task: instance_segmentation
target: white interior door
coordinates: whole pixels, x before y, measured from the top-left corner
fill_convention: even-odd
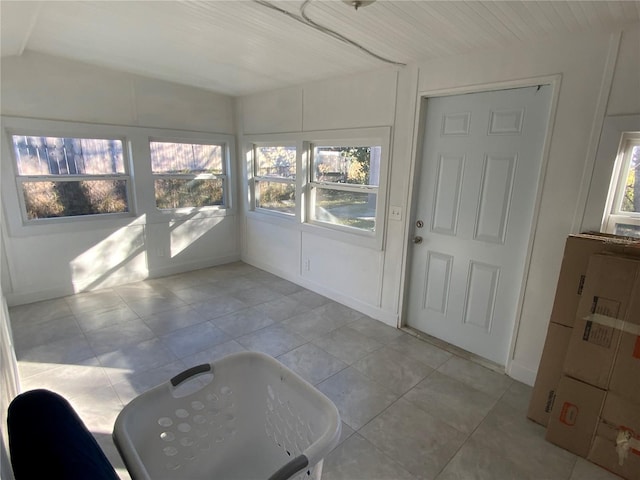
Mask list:
[[[514,324],[531,229],[551,100],[551,85],[431,98],[427,102],[420,175],[417,193],[415,237],[422,237],[422,243],[414,243],[411,257],[407,323],[414,328],[505,366]]]

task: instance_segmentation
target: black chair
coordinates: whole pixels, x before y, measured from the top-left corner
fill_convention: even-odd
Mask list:
[[[97,442],[69,403],[62,396],[47,390],[32,390],[17,396],[9,406],[7,423],[12,467],[16,480],[50,479],[79,480],[119,480],[117,474]]]

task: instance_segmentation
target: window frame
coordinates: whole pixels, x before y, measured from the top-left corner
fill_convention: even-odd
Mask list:
[[[130,219],[136,216],[137,206],[132,171],[132,161],[128,137],[121,132],[113,130],[109,132],[98,129],[92,125],[80,126],[76,124],[68,125],[63,122],[46,121],[46,125],[42,122],[19,123],[3,128],[7,150],[3,155],[11,161],[5,163],[3,174],[8,174],[13,178],[12,185],[15,190],[14,198],[20,213],[20,224],[24,227],[31,227],[61,224],[74,224],[99,220],[122,219]],[[122,144],[124,173],[97,175],[21,175],[18,170],[17,161],[13,141],[13,136],[27,136],[90,139],[119,140]],[[56,217],[29,219],[24,196],[24,184],[50,181],[57,182],[67,181],[71,182],[90,181],[93,180],[124,180],[126,184],[126,189],[128,212],[103,213],[83,215],[71,215]]]
[[[387,226],[386,215],[389,191],[388,184],[391,156],[391,127],[366,127],[353,129],[248,135],[243,135],[244,154],[245,196],[246,200],[245,211],[247,217],[276,223],[286,226],[294,225],[298,230],[336,240],[376,250],[382,250]],[[311,216],[311,196],[312,162],[311,157],[312,145],[327,146],[331,143],[346,146],[381,146],[379,182],[377,189],[375,222],[376,228],[374,232],[352,227],[339,225],[313,220]],[[292,216],[283,213],[255,207],[254,155],[253,144],[276,145],[296,145],[297,162],[296,173],[296,215]]]
[[[194,212],[215,212],[231,210],[232,206],[232,198],[229,177],[230,179],[231,163],[230,165],[231,154],[228,142],[221,139],[203,139],[209,135],[202,135],[202,137],[180,137],[161,135],[154,135],[148,137],[148,143],[149,151],[151,142],[166,143],[176,143],[192,145],[209,145],[220,146],[222,151],[222,174],[178,174],[154,173],[151,167],[151,154],[149,154],[149,166],[153,180],[153,198],[156,211],[162,215],[173,214],[186,214]],[[222,205],[210,205],[197,207],[193,206],[181,207],[164,209],[157,206],[157,201],[155,187],[155,181],[158,179],[196,179],[203,176],[209,178],[222,180]]]
[[[640,132],[624,132],[621,137],[612,175],[602,225],[602,231],[614,234],[616,230],[616,224],[622,223],[640,226],[640,213],[632,212],[626,212],[621,210],[622,200],[626,186],[626,182],[631,160],[631,152],[635,146],[640,146]]]
[[[97,229],[116,229],[128,226],[142,226],[158,223],[232,216],[237,214],[235,194],[238,187],[236,157],[236,138],[233,134],[179,130],[162,128],[75,122],[60,120],[50,120],[0,115],[0,177],[3,223],[11,237],[24,237],[38,235],[53,235],[93,231]],[[72,216],[24,222],[20,197],[16,177],[17,169],[13,152],[12,135],[40,135],[44,132],[51,137],[112,138],[124,139],[123,149],[126,153],[126,171],[130,174],[129,213],[122,213]],[[213,207],[184,208],[175,210],[157,210],[155,200],[155,190],[151,168],[149,138],[159,138],[163,140],[225,144],[224,159],[227,170],[226,208]]]
[[[129,217],[134,215],[131,206],[133,198],[132,191],[132,180],[130,172],[130,158],[128,152],[126,138],[105,137],[73,135],[66,135],[62,138],[98,140],[116,140],[122,142],[124,173],[119,173],[99,175],[94,174],[90,175],[75,174],[63,175],[21,175],[18,171],[13,140],[13,136],[46,137],[52,136],[42,133],[32,134],[10,133],[13,165],[18,193],[18,198],[23,224],[41,224],[61,221],[63,219],[70,220],[75,219],[103,217]],[[124,180],[126,186],[127,212],[100,213],[83,215],[66,215],[58,217],[38,218],[28,218],[24,189],[24,185],[28,183],[96,181],[97,180]]]
[[[298,187],[300,159],[300,151],[301,147],[298,142],[292,141],[279,141],[271,142],[257,141],[251,143],[251,207],[253,211],[270,215],[274,215],[284,218],[295,218],[299,217],[299,204],[301,192]],[[296,149],[296,173],[294,178],[288,178],[280,176],[269,176],[259,175],[258,170],[258,164],[255,152],[258,147],[292,147]],[[278,183],[288,185],[293,185],[295,192],[295,202],[293,214],[263,207],[258,205],[259,198],[259,194],[257,186],[259,182],[267,182]]]
[[[334,224],[314,218],[316,196],[313,191],[322,190],[329,190],[357,193],[376,194],[376,215],[373,223],[379,228],[379,219],[377,214],[379,208],[380,186],[382,174],[382,166],[384,158],[383,153],[384,148],[380,141],[373,139],[360,139],[330,140],[313,141],[309,144],[309,174],[307,223],[359,235],[370,237],[375,237],[377,230],[370,230],[338,224]],[[315,147],[371,147],[377,146],[381,147],[380,160],[380,177],[377,185],[363,185],[314,180],[315,161],[314,153]]]

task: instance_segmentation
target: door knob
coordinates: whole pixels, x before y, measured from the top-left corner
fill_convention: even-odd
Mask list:
[[[423,238],[420,236],[415,236],[413,239],[413,243],[416,244],[421,244],[423,242]]]

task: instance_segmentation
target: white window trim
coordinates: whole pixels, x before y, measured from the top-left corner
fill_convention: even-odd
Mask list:
[[[148,138],[148,142],[162,142],[192,144],[210,145],[214,145],[222,147],[222,164],[223,170],[222,174],[173,174],[151,173],[154,179],[163,178],[174,179],[205,178],[221,179],[223,186],[223,205],[217,205],[198,207],[186,207],[171,209],[162,209],[158,208],[155,200],[155,181],[154,184],[154,204],[158,213],[164,216],[170,215],[171,217],[192,215],[194,212],[205,213],[215,213],[233,209],[233,199],[231,193],[230,173],[232,169],[232,157],[230,143],[229,141],[212,140],[207,134],[206,139],[196,133],[195,137],[171,136],[161,136],[155,135]],[[148,161],[151,162],[150,156]]]
[[[135,213],[135,198],[131,173],[131,160],[126,138],[119,136],[93,135],[70,133],[56,134],[57,137],[114,140],[122,142],[124,173],[97,175],[19,175],[12,137],[17,136],[53,137],[49,131],[34,130],[27,133],[22,129],[16,130],[7,128],[7,134],[11,152],[10,156],[16,184],[18,198],[23,225],[27,226],[34,225],[45,225],[68,221],[73,222],[88,219],[133,217]],[[126,185],[128,212],[120,212],[69,216],[33,219],[28,219],[23,187],[25,183],[52,181],[57,182],[90,181],[93,180],[124,180]]]
[[[247,203],[245,211],[248,218],[273,221],[285,226],[294,224],[300,231],[376,250],[382,250],[385,236],[388,186],[391,156],[391,127],[372,127],[365,128],[325,131],[313,131],[297,133],[246,135],[243,139],[245,160],[244,165],[246,195]],[[351,227],[312,221],[309,216],[311,179],[309,170],[311,161],[311,146],[321,144],[326,145],[330,144],[377,145],[382,146],[379,184],[377,188],[376,217],[376,231],[371,232]],[[253,185],[253,144],[292,144],[296,142],[297,154],[296,181],[296,215],[292,216],[264,209],[255,209]],[[337,184],[331,184],[332,189]],[[355,186],[348,188],[359,188]]]
[[[616,223],[624,223],[636,225],[640,225],[640,213],[624,212],[620,210],[621,201],[626,182],[626,175],[628,171],[631,157],[631,146],[640,144],[640,132],[626,132],[622,134],[615,162],[609,190],[605,212],[603,219],[602,230],[608,233],[615,233]]]
[[[270,141],[266,142],[260,141],[251,142],[250,151],[250,160],[251,180],[247,177],[250,187],[250,210],[265,215],[273,215],[279,218],[293,220],[300,218],[300,211],[299,207],[301,191],[299,184],[299,173],[301,165],[301,151],[302,147],[299,141]],[[295,179],[289,179],[282,177],[271,177],[258,175],[257,170],[257,163],[255,160],[255,147],[277,147],[279,146],[296,148],[296,174]],[[258,197],[256,190],[256,183],[261,181],[294,185],[295,187],[296,200],[295,211],[291,214],[257,206]]]
[[[3,213],[9,235],[15,237],[58,234],[88,231],[99,229],[114,229],[128,226],[234,215],[236,211],[234,196],[236,185],[235,139],[234,135],[204,132],[172,130],[168,129],[71,122],[59,120],[45,120],[21,117],[1,116],[1,159],[0,163]],[[123,139],[123,150],[126,150],[125,161],[131,184],[128,213],[101,214],[24,221],[21,214],[23,200],[18,191],[17,174],[11,136],[15,134],[30,135],[44,134],[48,136],[100,138],[112,138]],[[212,207],[188,208],[172,210],[160,210],[155,207],[155,196],[148,143],[151,137],[171,141],[199,142],[225,145],[225,157],[227,172],[226,208]]]

